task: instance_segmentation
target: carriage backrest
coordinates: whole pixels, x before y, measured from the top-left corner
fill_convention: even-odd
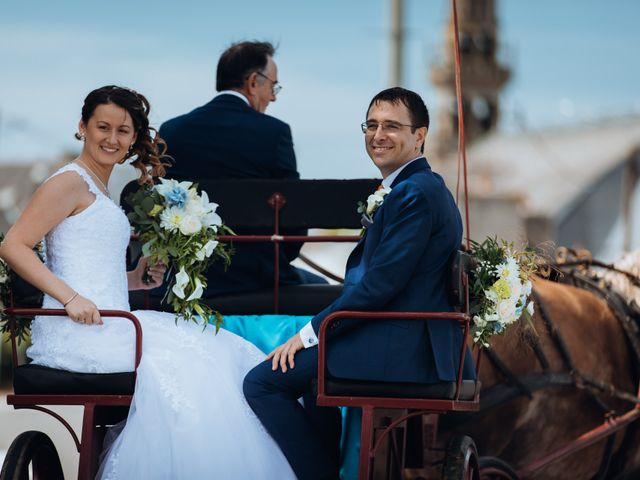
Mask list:
[[[233,229],[242,228],[274,228],[274,211],[268,200],[277,192],[283,195],[286,202],[280,213],[280,228],[291,229],[324,228],[328,229],[343,228],[361,228],[360,215],[357,211],[358,201],[365,201],[370,194],[374,192],[380,183],[379,179],[322,180],[272,179],[204,179],[199,182],[199,187],[208,193],[210,201],[220,204],[217,211],[225,223]],[[131,182],[124,189],[120,199],[125,200],[128,193],[137,189],[137,182]],[[120,201],[124,208],[129,208],[125,201]]]
[[[467,290],[464,283],[467,282],[474,263],[473,257],[468,253],[461,250],[456,250],[451,256],[449,260],[448,280],[447,288],[452,306],[459,311],[465,307],[466,303]]]

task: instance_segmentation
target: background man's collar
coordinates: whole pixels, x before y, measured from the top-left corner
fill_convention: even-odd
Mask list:
[[[247,98],[241,93],[237,91],[233,90],[223,90],[218,93],[214,98],[216,98],[222,95],[232,95],[242,99],[248,106],[251,106]]]
[[[393,182],[398,176],[404,168],[405,168],[410,164],[419,159],[425,157],[421,153],[419,156],[408,162],[404,164],[389,175],[382,181],[382,186],[385,188],[390,188]]]

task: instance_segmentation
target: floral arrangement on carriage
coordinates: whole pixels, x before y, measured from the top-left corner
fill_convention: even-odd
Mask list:
[[[197,314],[201,317],[205,326],[209,323],[214,323],[217,331],[222,323],[222,315],[200,301],[207,283],[204,273],[212,260],[219,259],[229,266],[232,254],[231,247],[217,241],[218,234],[234,234],[223,222],[216,212],[218,205],[210,202],[206,191],[198,192],[197,184],[186,181],[180,182],[169,179],[160,179],[160,183],[152,186],[144,185],[125,199],[134,209],[127,215],[135,233],[142,243],[142,255],[149,257],[151,263],[161,262],[167,265],[170,283],[163,301],[171,305],[176,315],[176,321],[180,318],[187,320],[197,321]]]
[[[534,305],[531,299],[532,287],[531,277],[538,271],[538,256],[532,248],[517,250],[512,243],[488,237],[481,243],[471,241],[471,253],[477,262],[471,273],[470,288],[470,311],[472,318],[471,330],[474,342],[486,348],[490,347],[489,339],[492,335],[503,333],[523,315],[532,325],[532,316],[534,312]]]

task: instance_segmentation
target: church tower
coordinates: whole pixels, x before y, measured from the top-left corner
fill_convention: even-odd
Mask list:
[[[463,102],[465,121],[465,140],[469,143],[496,128],[499,115],[498,93],[510,77],[510,70],[499,64],[496,57],[497,45],[497,22],[495,12],[495,0],[459,0],[458,5],[458,18]],[[431,81],[437,88],[439,102],[436,121],[434,122],[435,138],[433,142],[437,153],[442,154],[455,150],[457,144],[458,124],[457,106],[455,90],[455,63],[453,22],[450,17],[445,33],[445,48],[443,60],[431,68]]]

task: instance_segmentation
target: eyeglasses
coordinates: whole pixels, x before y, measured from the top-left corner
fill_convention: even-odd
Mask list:
[[[380,126],[382,131],[388,133],[394,133],[399,131],[403,127],[409,127],[415,129],[421,127],[405,124],[401,124],[397,122],[391,121],[376,122],[372,121],[366,121],[361,124],[361,129],[364,134],[375,134]]]
[[[268,80],[272,83],[272,94],[275,96],[279,95],[278,94],[282,89],[282,85],[280,85],[278,81],[275,81],[270,78],[264,74],[258,71],[255,73],[260,76]]]

